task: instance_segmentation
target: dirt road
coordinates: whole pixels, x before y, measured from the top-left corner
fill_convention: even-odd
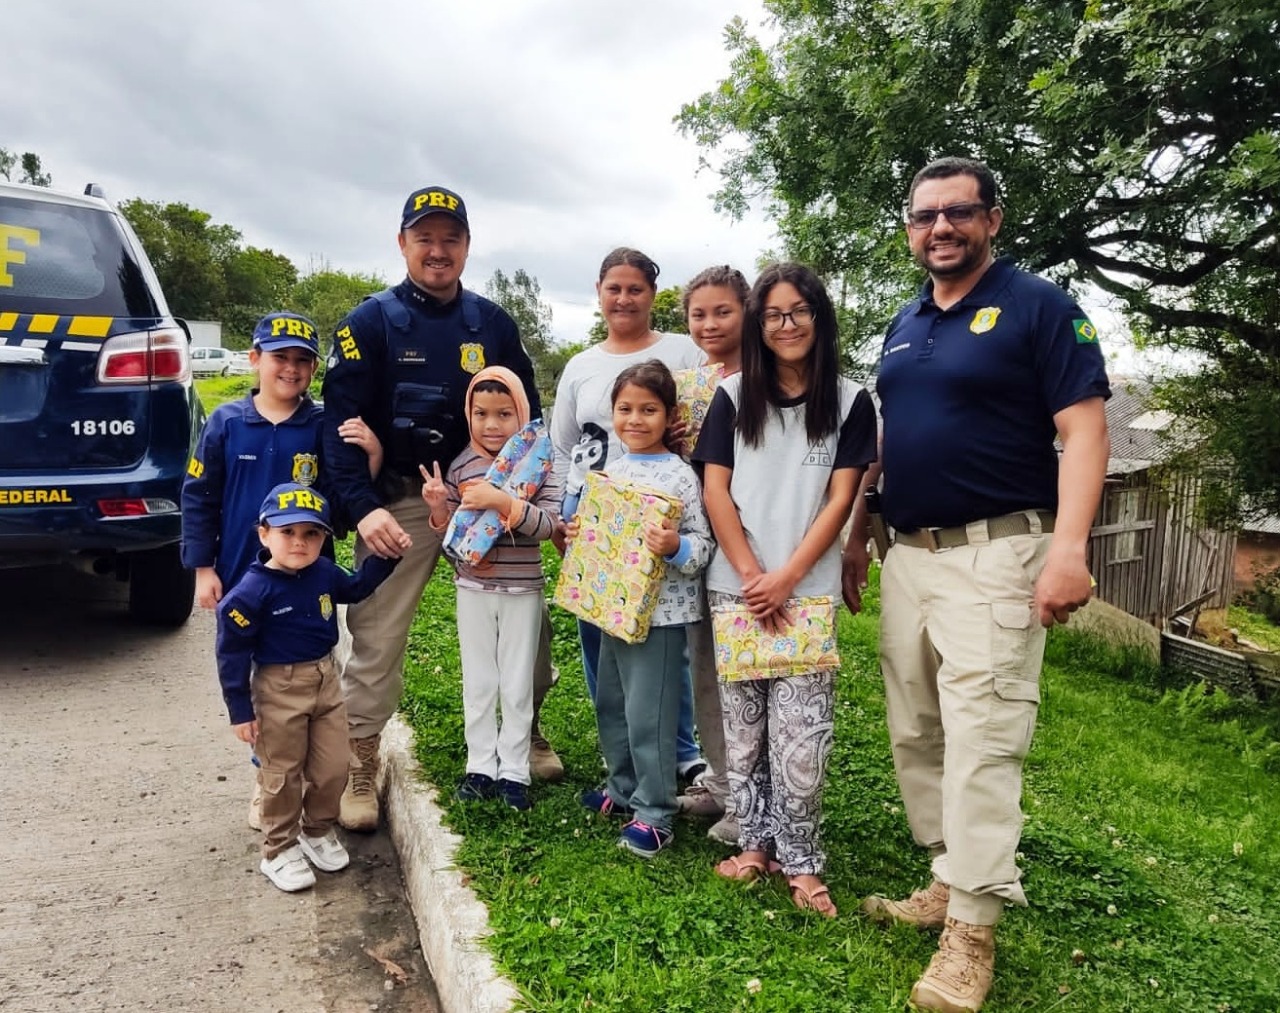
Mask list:
[[[111,583],[62,571],[0,571],[0,786],[0,1011],[30,1013],[113,1010],[439,1013],[401,886],[396,856],[385,831],[371,836],[343,835],[354,857],[351,868],[334,876],[320,873],[316,889],[297,895],[281,894],[258,871],[257,835],[244,824],[252,773],[247,750],[229,732],[216,682],[211,616],[198,612],[183,629],[171,632],[141,631],[125,618],[123,597]]]

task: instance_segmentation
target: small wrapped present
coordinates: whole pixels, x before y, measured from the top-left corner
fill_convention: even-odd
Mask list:
[[[715,392],[724,376],[724,364],[717,363],[673,371],[677,392],[677,406],[676,419],[686,425],[685,442],[687,450],[691,452],[705,419]]]
[[[516,498],[528,501],[535,496],[552,470],[553,452],[549,434],[540,419],[530,422],[513,434],[489,467],[485,480]],[[443,549],[450,558],[470,566],[478,565],[506,529],[496,510],[458,509],[453,515],[444,536]]]
[[[840,661],[836,640],[835,599],[828,596],[788,598],[785,607],[792,620],[792,625],[775,634],[764,629],[744,604],[712,606],[712,619],[717,673],[725,682],[782,677],[839,667]]]
[[[666,571],[666,561],[646,547],[643,538],[644,524],[678,519],[682,509],[681,502],[654,489],[624,481],[613,481],[605,473],[589,472],[577,513],[579,530],[563,559],[553,601],[568,611],[627,644],[645,641]]]

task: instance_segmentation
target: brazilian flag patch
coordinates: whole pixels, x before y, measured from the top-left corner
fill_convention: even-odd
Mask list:
[[[1077,344],[1097,344],[1099,340],[1099,335],[1095,326],[1086,318],[1084,319],[1077,319],[1073,321],[1073,327],[1076,338]]]

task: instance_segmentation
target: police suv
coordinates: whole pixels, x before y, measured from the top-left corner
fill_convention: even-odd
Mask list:
[[[136,620],[178,626],[191,614],[195,577],[180,562],[180,489],[203,415],[191,381],[189,334],[170,313],[151,265],[127,221],[92,183],[81,196],[0,181],[0,569],[68,562],[129,582],[129,610]]]

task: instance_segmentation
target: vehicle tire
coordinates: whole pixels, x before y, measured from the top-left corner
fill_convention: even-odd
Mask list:
[[[195,572],[182,565],[178,544],[174,544],[156,549],[133,553],[129,556],[129,613],[134,620],[149,625],[176,627],[186,622],[194,608]]]
[[[223,378],[230,376],[230,367],[231,366],[227,365],[221,368],[220,374]]]

